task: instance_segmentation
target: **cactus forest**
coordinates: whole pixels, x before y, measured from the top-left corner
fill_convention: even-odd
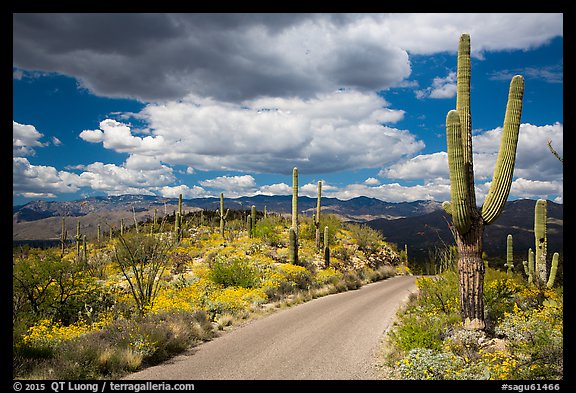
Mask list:
[[[450,201],[442,203],[455,243],[445,244],[433,263],[442,267],[429,276],[412,270],[409,243],[396,244],[386,241],[386,234],[359,223],[348,222],[326,210],[321,181],[317,183],[315,208],[305,214],[299,210],[299,169],[292,167],[291,213],[279,213],[269,206],[235,209],[223,191],[213,209],[192,209],[180,193],[175,209],[162,215],[155,209],[150,219],[123,221],[98,223],[97,236],[91,236],[75,217],[62,218],[58,247],[42,249],[23,246],[13,246],[13,377],[20,379],[115,379],[148,366],[160,363],[250,319],[326,295],[360,288],[364,285],[399,275],[413,275],[418,291],[397,314],[397,321],[383,339],[382,355],[375,366],[383,379],[563,379],[563,321],[562,250],[547,250],[547,200],[540,199],[534,203],[534,245],[529,249],[519,249],[514,232],[500,239],[506,250],[497,263],[486,262],[483,244],[485,226],[496,223],[507,203],[513,177],[523,104],[524,78],[518,74],[511,79],[500,145],[489,190],[482,206],[477,208],[474,179],[472,131],[470,36],[462,33],[457,50],[457,92],[455,108],[447,113],[445,126],[450,182]],[[68,233],[65,224],[76,224],[74,235]]]

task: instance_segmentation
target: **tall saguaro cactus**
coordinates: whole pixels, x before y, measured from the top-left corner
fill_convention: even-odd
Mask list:
[[[451,188],[451,203],[444,202],[445,210],[452,215],[452,229],[458,250],[459,289],[461,312],[464,327],[471,329],[485,329],[484,317],[483,286],[485,267],[481,257],[482,249],[484,226],[493,223],[502,211],[508,197],[512,181],[521,115],[524,86],[523,76],[514,76],[511,81],[499,151],[490,189],[481,209],[476,206],[472,152],[472,131],[470,101],[471,68],[470,63],[470,35],[462,34],[459,41],[457,67],[457,98],[456,109],[448,112],[446,120],[447,146]]]
[[[295,166],[293,169],[293,181],[292,210],[292,225],[289,231],[289,248],[290,262],[294,264],[298,264],[298,170]]]

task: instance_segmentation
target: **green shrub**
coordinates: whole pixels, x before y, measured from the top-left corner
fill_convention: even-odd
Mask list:
[[[282,226],[283,222],[281,217],[277,216],[268,216],[268,217],[259,219],[253,229],[254,237],[262,239],[266,244],[272,247],[278,247],[282,244],[281,239],[280,233],[278,228]]]
[[[246,259],[235,257],[226,258],[217,256],[212,264],[212,268],[210,274],[210,279],[217,284],[221,284],[226,287],[231,286],[236,286],[246,288],[252,288],[257,286],[259,282],[259,272],[257,268],[251,265],[249,261]]]

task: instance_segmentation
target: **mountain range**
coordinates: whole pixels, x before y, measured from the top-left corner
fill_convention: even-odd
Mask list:
[[[60,239],[62,217],[71,217],[65,220],[69,236],[75,232],[77,221],[81,223],[82,233],[95,237],[98,224],[106,228],[110,225],[118,228],[121,218],[129,226],[134,220],[141,221],[152,219],[155,208],[159,215],[172,214],[177,208],[178,199],[141,195],[119,195],[121,196],[91,197],[74,201],[35,201],[19,206],[13,206],[13,241],[48,240]],[[451,219],[444,211],[439,202],[428,200],[393,203],[367,197],[359,197],[348,200],[322,197],[322,214],[330,213],[339,216],[342,220],[363,223],[382,232],[386,240],[403,248],[406,243],[411,258],[423,260],[436,248],[455,243],[449,228]],[[522,199],[507,202],[502,214],[492,225],[486,226],[484,236],[484,249],[489,256],[505,255],[507,234],[513,234],[515,257],[524,258],[529,247],[534,248],[533,224],[535,200]],[[251,197],[224,198],[225,209],[234,210],[248,210],[253,205],[261,212],[265,206],[268,213],[291,214],[292,196],[272,196],[259,195]],[[562,253],[563,239],[563,205],[548,201],[548,249],[550,254],[556,251]],[[219,198],[183,199],[183,211],[218,210],[220,202]],[[315,212],[317,199],[301,195],[298,200],[300,213],[311,216]]]

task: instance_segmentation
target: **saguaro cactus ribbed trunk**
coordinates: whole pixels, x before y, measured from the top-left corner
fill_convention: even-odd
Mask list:
[[[507,239],[507,249],[506,260],[507,274],[511,275],[513,271],[514,266],[513,261],[513,236],[510,234],[508,234]]]
[[[298,264],[298,170],[295,166],[293,169],[293,181],[292,210],[292,225],[289,232],[289,248],[290,262],[294,264]]]
[[[483,205],[479,210],[476,205],[472,151],[472,131],[470,101],[470,82],[471,78],[470,55],[470,36],[462,33],[458,48],[457,75],[457,98],[456,109],[448,112],[446,120],[447,146],[451,188],[451,203],[444,203],[445,210],[452,215],[452,230],[458,250],[459,287],[461,314],[464,326],[469,329],[481,329],[485,327],[484,317],[483,286],[485,267],[481,257],[484,227],[495,221],[502,211],[509,194],[513,174],[523,98],[524,80],[522,76],[514,76],[511,81],[500,146],[491,186]]]

